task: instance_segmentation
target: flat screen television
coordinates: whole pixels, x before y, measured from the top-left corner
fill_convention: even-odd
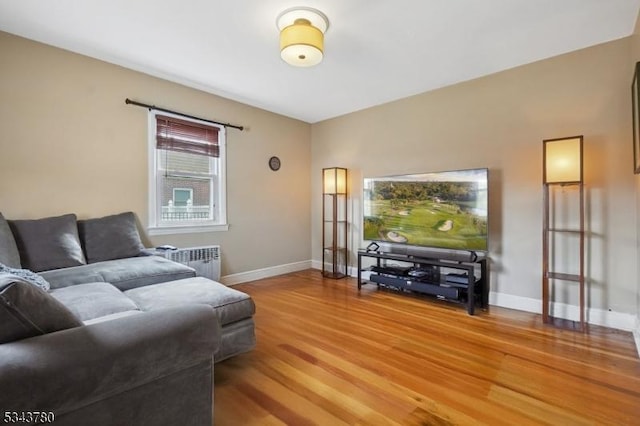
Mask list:
[[[363,186],[364,191],[363,204],[363,239],[376,242],[381,242],[399,245],[470,251],[487,251],[488,245],[488,168],[364,178]]]

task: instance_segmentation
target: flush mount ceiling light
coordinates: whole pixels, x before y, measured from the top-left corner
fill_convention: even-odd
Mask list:
[[[277,18],[277,26],[280,31],[280,42],[281,58],[290,65],[302,67],[308,67],[316,65],[321,62],[323,58],[324,42],[324,34],[328,28],[329,24],[327,17],[321,12],[315,9],[304,7],[295,7],[283,11]]]

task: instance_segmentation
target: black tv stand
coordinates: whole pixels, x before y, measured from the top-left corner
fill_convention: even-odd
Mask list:
[[[486,308],[488,304],[488,290],[489,274],[486,257],[480,257],[470,261],[451,260],[443,258],[429,258],[409,255],[388,253],[371,250],[358,250],[358,270],[357,274],[358,290],[364,285],[371,282],[381,286],[436,296],[437,298],[466,304],[468,314],[473,315],[475,311],[475,305],[479,302],[481,308]],[[365,269],[362,266],[362,259],[367,257],[375,259],[375,264]],[[372,272],[368,281],[362,281],[362,270]],[[389,261],[400,262],[401,265],[389,264]]]

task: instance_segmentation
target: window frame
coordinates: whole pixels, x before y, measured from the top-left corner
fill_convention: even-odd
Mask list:
[[[159,235],[221,231],[226,231],[229,227],[227,220],[226,197],[226,127],[204,121],[186,117],[176,114],[150,109],[148,115],[148,225],[147,230],[149,235]],[[161,115],[218,128],[218,138],[219,154],[211,183],[211,190],[213,206],[212,211],[214,219],[205,221],[178,221],[178,223],[171,223],[161,220],[161,197],[157,194],[161,188],[158,170],[159,165],[158,156],[159,151],[156,147],[156,137],[157,115]],[[216,161],[211,156],[210,161]]]

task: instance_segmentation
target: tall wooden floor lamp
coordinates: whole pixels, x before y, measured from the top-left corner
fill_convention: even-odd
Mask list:
[[[323,276],[331,278],[343,278],[348,275],[347,224],[347,169],[337,167],[323,168]]]
[[[583,164],[583,135],[564,138],[543,140],[543,147],[543,266],[542,291],[543,307],[542,311],[544,323],[553,323],[554,317],[550,314],[551,296],[551,283],[555,281],[577,282],[579,287],[579,329],[585,331],[585,231]],[[571,251],[577,251],[577,260],[570,266]],[[570,198],[569,189],[575,189],[574,198]],[[571,200],[575,204],[575,195],[578,199],[577,206],[571,207]],[[566,273],[566,269],[571,269],[573,273]],[[563,268],[563,273],[557,270]],[[575,244],[577,238],[577,248]]]

